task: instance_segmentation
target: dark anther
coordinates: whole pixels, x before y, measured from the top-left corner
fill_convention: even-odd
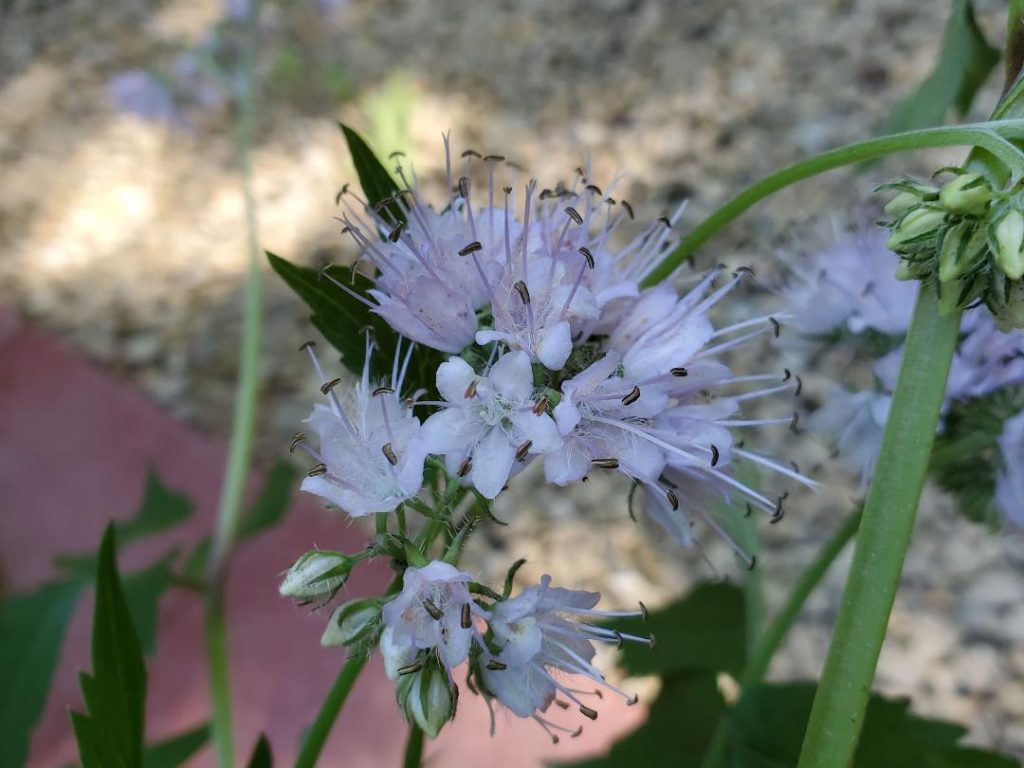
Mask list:
[[[779,322],[773,317],[769,317],[768,319],[771,324],[773,328],[773,334],[775,338],[779,338],[781,330],[781,326]]]
[[[510,195],[512,191],[512,187],[507,185],[503,187],[503,191],[506,195]]]
[[[622,405],[630,405],[638,400],[642,394],[638,385],[634,385],[633,389],[625,396],[621,399]]]
[[[326,395],[335,387],[341,382],[341,378],[339,377],[323,383],[320,388],[322,394]]]
[[[552,190],[548,188],[543,188],[539,194],[539,200],[544,200],[555,195]]]
[[[461,617],[460,626],[464,629],[468,629],[472,626],[471,608],[469,602],[463,604],[461,611]]]
[[[484,250],[482,245],[479,241],[475,241],[470,243],[458,252],[458,256],[466,256],[479,251]]]
[[[660,222],[663,223],[665,227],[671,229],[672,226],[670,221],[667,217],[663,216],[656,219]]]
[[[799,466],[795,460],[790,460],[790,465],[796,474],[802,474]]]
[[[580,736],[582,734],[583,730],[583,726],[581,724],[575,731],[570,734],[570,738],[576,738]]]
[[[457,473],[458,477],[462,478],[468,475],[472,468],[472,457],[467,457],[462,463],[459,468]]]
[[[597,467],[609,469],[616,469],[619,467],[619,463],[618,459],[612,458],[600,458],[591,460],[592,465]]]
[[[784,373],[783,380],[782,380],[784,383],[789,381],[792,375],[790,369],[786,368],[784,368]]]
[[[388,155],[388,159],[391,160],[397,157],[404,157],[407,155],[404,151],[397,150],[392,152]]]
[[[673,510],[678,510],[679,506],[679,502],[677,497],[673,490],[669,489],[670,490],[666,490],[666,496]]]
[[[426,598],[421,602],[424,608],[434,621],[441,620],[444,614],[436,604],[428,598]]]
[[[490,659],[486,664],[487,669],[494,671],[499,671],[507,669],[507,665],[501,662],[496,659]]]
[[[390,233],[388,236],[389,241],[393,243],[397,243],[401,237],[404,230],[404,223],[400,222]]]
[[[460,196],[464,198],[468,198],[469,194],[469,187],[470,185],[468,177],[462,176],[458,181],[458,188]]]
[[[711,466],[713,467],[717,466],[717,464],[720,458],[720,452],[718,448],[713,444],[710,445],[711,455]]]
[[[576,174],[580,176],[581,177],[585,177],[585,173],[582,167],[576,167],[575,170]]]
[[[516,459],[521,462],[525,461],[533,444],[533,440],[528,440],[521,445],[520,445],[516,451]]]
[[[391,443],[387,442],[382,447],[382,451],[385,456],[391,465],[394,466],[398,464],[398,458],[392,447]]]
[[[621,204],[626,211],[629,218],[631,221],[635,218],[633,209],[630,203],[626,200],[622,200]]]
[[[293,437],[289,447],[289,453],[293,452],[299,444],[305,441],[306,435],[301,432],[297,432]]]
[[[801,377],[798,375],[794,378],[796,378],[796,388],[794,394],[795,396],[799,396],[802,391],[802,386],[803,386]]]
[[[639,698],[638,694],[634,694],[630,699],[627,699],[626,704],[628,706],[634,706],[639,702]]]
[[[483,157],[483,161],[504,162],[506,159],[504,155],[493,154],[489,154]]]
[[[591,184],[587,184],[585,188],[589,191],[599,196],[603,196],[603,192],[597,185]]]
[[[568,710],[570,708],[570,704],[564,700],[556,699],[555,704],[564,710]]]
[[[649,612],[647,607],[642,601],[638,601],[641,613],[642,620],[645,621],[649,618]]]
[[[773,513],[769,519],[769,524],[775,524],[782,520],[785,514],[783,504],[784,496],[781,496],[777,499],[775,508]]]
[[[590,269],[594,269],[595,265],[595,260],[593,254],[590,249],[584,246],[580,246],[578,250],[579,253],[583,255],[587,262],[587,264]]]
[[[546,397],[541,397],[535,404],[532,411],[535,415],[539,416],[545,413],[549,403]]]
[[[462,158],[470,157],[481,158],[481,154],[473,149],[465,149],[461,154]]]
[[[745,502],[745,512],[744,517],[748,518],[752,515],[753,511],[752,505],[748,502]]]
[[[799,414],[796,412],[794,412],[789,425],[789,430],[795,434],[800,434],[798,426],[799,418]]]
[[[688,376],[688,370],[684,367],[673,367],[670,372],[675,377],[684,377]]]
[[[747,571],[753,571],[756,566],[757,562],[757,558],[755,555],[751,555],[750,560],[747,566]]]
[[[319,463],[307,472],[307,477],[315,477],[323,475],[327,473],[327,467],[324,463]]]
[[[312,340],[308,340],[302,344],[299,348],[300,351],[304,351],[309,348],[316,348],[316,342]]]
[[[470,399],[476,396],[477,392],[478,384],[478,379],[473,379],[467,387],[464,393],[464,399]]]
[[[572,206],[568,206],[565,208],[565,212],[577,225],[581,225],[583,223],[583,219],[579,212]]]
[[[625,641],[623,637],[619,631],[615,630],[614,634],[616,638],[616,644],[618,649],[621,650],[624,646]]]
[[[528,305],[531,303],[529,291],[525,283],[521,279],[512,286],[518,294],[524,305]]]
[[[598,712],[591,708],[587,707],[583,705],[580,705],[579,710],[582,714],[592,720],[596,720],[598,716]]]
[[[737,268],[733,274],[738,277],[741,274],[748,275],[751,279],[755,278],[755,273],[750,267],[746,266],[742,266]]]
[[[384,394],[394,394],[394,389],[384,386],[382,386],[375,389],[372,393],[372,397],[377,397]]]

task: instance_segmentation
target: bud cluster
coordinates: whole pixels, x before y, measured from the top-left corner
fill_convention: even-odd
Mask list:
[[[890,235],[886,245],[901,257],[896,276],[903,280],[917,279],[934,283],[945,308],[965,307],[980,299],[988,306],[1001,329],[1024,328],[1024,190],[997,190],[983,174],[956,168],[942,169],[954,177],[940,186],[908,180],[884,186],[897,192],[885,207]]]

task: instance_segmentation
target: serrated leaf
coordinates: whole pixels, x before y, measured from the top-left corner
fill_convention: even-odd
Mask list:
[[[241,519],[237,536],[243,539],[252,537],[275,525],[282,520],[288,510],[293,494],[298,473],[295,468],[285,461],[278,461],[267,474],[264,484],[256,499]]]
[[[146,674],[140,642],[136,633],[117,568],[116,555],[115,528],[112,522],[107,528],[99,550],[92,638],[92,675],[82,675],[82,688],[89,713],[72,716],[84,768],[139,768],[142,763],[143,732],[146,689]]]
[[[1010,758],[981,750],[959,746],[958,742],[966,732],[965,728],[954,723],[924,719],[910,713],[908,699],[887,699],[873,694],[868,705],[853,768],[906,768],[913,766],[932,768],[1019,768],[1019,764]],[[746,692],[733,714],[730,735],[730,768],[790,768],[796,765],[816,688],[814,683],[790,683],[778,685],[763,685]]]
[[[269,741],[265,735],[261,733],[248,764],[248,768],[272,768],[273,764],[272,753]]]
[[[393,197],[400,191],[396,181],[376,156],[365,140],[355,131],[343,123],[339,123],[362,188],[369,206],[379,211],[379,215],[384,219],[396,223],[405,222],[405,212],[397,202],[381,203]]]
[[[130,542],[166,531],[188,519],[194,510],[194,505],[186,496],[167,487],[152,467],[148,472],[143,498],[135,515],[128,520],[115,523],[117,538],[122,547]],[[59,555],[55,560],[55,564],[69,575],[84,579],[91,579],[96,569],[96,554],[91,552],[86,554]]]
[[[175,558],[175,553],[141,571],[126,575],[123,581],[124,596],[140,643],[145,654],[150,656],[154,652],[157,629],[158,608],[159,600],[170,585],[173,573],[170,562]]]
[[[606,756],[570,763],[556,764],[568,768],[617,768],[621,766],[641,766],[653,768],[668,766],[675,768],[699,768],[718,721],[724,711],[724,703],[717,689],[715,675],[707,672],[674,674],[664,679],[661,691],[650,707],[647,720],[639,727],[616,742]]]
[[[368,306],[326,278],[320,271],[298,266],[267,251],[271,266],[313,311],[312,322],[325,338],[340,354],[345,367],[355,375],[361,375],[365,360],[366,346],[364,328],[372,328],[376,350],[371,361],[371,373],[373,377],[389,377],[399,338],[383,319],[371,312]],[[407,391],[423,388],[430,392],[434,392],[436,371],[445,356],[440,352],[417,344],[413,353],[404,384]],[[368,278],[343,267],[331,266],[324,272],[360,296],[365,296],[372,284]]]
[[[695,671],[724,671],[738,677],[745,663],[745,614],[743,593],[738,587],[724,584],[701,584],[682,599],[649,615],[648,620],[636,619],[616,622],[613,626],[623,632],[640,635],[655,635],[657,643],[653,649],[641,644],[625,644],[620,664],[627,673],[633,675],[657,674],[663,676],[671,673]]]
[[[962,116],[968,111],[975,95],[999,60],[999,51],[988,44],[976,21],[970,0],[953,0],[951,17],[947,23],[937,63],[929,76],[916,91],[893,108],[888,119],[887,132],[898,132],[933,126],[941,124],[948,110],[954,106]]]
[[[4,682],[0,687],[0,766],[13,768],[27,764],[30,736],[42,712],[67,626],[84,585],[80,581],[44,585],[30,593],[7,598],[0,606],[0,675]]]
[[[205,723],[197,727],[185,732],[153,744],[146,747],[143,756],[143,768],[177,768],[186,764],[189,759],[206,744],[210,736],[210,725]]]

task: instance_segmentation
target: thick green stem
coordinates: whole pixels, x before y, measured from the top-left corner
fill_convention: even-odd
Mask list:
[[[853,559],[831,645],[805,736],[798,768],[845,768],[852,763],[876,667],[910,539],[929,460],[953,351],[957,341],[960,313],[941,316],[935,290],[926,285],[921,289],[906,342],[902,365],[874,475],[866,501]]]
[[[256,44],[256,21],[260,5],[256,1],[249,9],[240,68],[241,82],[235,101],[238,116],[236,141],[237,159],[242,178],[248,243],[248,265],[244,293],[243,333],[231,439],[207,574],[206,627],[206,644],[212,712],[212,731],[218,767],[231,768],[235,765],[224,598],[228,559],[235,540],[250,463],[259,383],[262,300],[262,284],[251,154],[255,123],[252,82]]]
[[[410,728],[403,759],[403,768],[420,768],[422,761],[422,757],[424,742],[424,731],[418,726],[413,723]]]
[[[657,284],[667,278],[707,240],[759,201],[790,185],[828,171],[895,153],[933,147],[956,146],[980,146],[1016,173],[1022,168],[1020,152],[1004,136],[1017,136],[1020,132],[1019,121],[1005,121],[1000,123],[987,123],[959,126],[941,127],[885,136],[835,149],[783,169],[764,178],[731,199],[700,224],[654,268],[644,281],[645,286]]]
[[[761,682],[771,660],[794,624],[806,600],[821,581],[831,565],[854,535],[860,523],[861,513],[858,509],[823,546],[815,559],[803,573],[791,592],[786,602],[752,650],[740,681],[741,690],[745,691]],[[724,768],[729,724],[727,717],[723,717],[719,721],[709,747],[701,764],[702,768]]]

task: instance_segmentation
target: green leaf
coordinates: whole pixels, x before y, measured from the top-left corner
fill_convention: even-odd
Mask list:
[[[173,572],[170,563],[177,555],[173,553],[160,561],[143,570],[125,576],[123,583],[124,595],[132,621],[144,653],[149,656],[154,652],[157,629],[158,607],[159,600],[170,584]]]
[[[950,107],[955,107],[962,116],[968,111],[975,95],[999,60],[999,51],[989,45],[977,24],[970,0],[953,0],[952,13],[945,30],[938,60],[932,72],[916,91],[893,108],[889,116],[885,132],[898,132],[940,125]]]
[[[651,704],[647,721],[614,744],[606,756],[563,765],[578,768],[616,768],[623,766],[698,768],[708,747],[717,722],[724,712],[724,704],[717,688],[714,674],[706,672],[674,674],[666,678],[657,699]]]
[[[273,764],[272,753],[269,741],[264,734],[261,734],[250,759],[248,764],[248,768],[272,768]]]
[[[997,478],[1003,470],[1003,458],[997,443],[1005,421],[1024,410],[1024,387],[1007,387],[984,397],[954,402],[946,416],[942,433],[937,437],[929,468],[932,477],[939,486],[954,496],[959,512],[972,521],[984,524],[995,530],[1002,527],[1003,517],[994,500]]]
[[[869,702],[853,768],[907,768],[911,766],[926,768],[1020,768],[1016,761],[993,753],[957,745],[967,730],[960,725],[917,717],[909,712],[909,701],[905,699],[887,699],[874,694]],[[791,683],[779,685],[763,685],[746,692],[733,714],[730,750],[730,768],[792,768],[797,762],[816,687],[814,683]]]
[[[143,768],[178,768],[183,765],[200,749],[205,745],[210,736],[210,725],[205,723],[193,729],[146,747],[143,757]]]
[[[358,376],[362,374],[366,349],[364,329],[372,328],[376,348],[371,363],[372,377],[389,377],[399,338],[381,317],[371,312],[367,305],[327,279],[329,275],[358,295],[365,297],[372,283],[368,278],[352,270],[334,265],[327,268],[324,272],[295,265],[267,251],[271,266],[313,311],[312,322],[330,344],[341,354],[342,362],[349,371]],[[418,345],[412,356],[404,385],[407,391],[424,388],[429,392],[434,392],[436,370],[445,357],[441,352]]]
[[[115,529],[112,522],[107,528],[99,551],[92,639],[92,675],[82,673],[81,684],[88,714],[73,715],[72,719],[84,768],[141,768],[142,756],[146,683],[146,674],[140,642],[134,628],[122,584],[117,571]]]
[[[27,764],[30,736],[43,710],[67,626],[84,585],[80,581],[45,585],[30,593],[7,598],[0,606],[0,676],[4,683],[0,687],[0,766],[13,768]]]
[[[272,527],[282,520],[288,510],[293,494],[298,473],[288,462],[278,461],[270,470],[257,498],[242,518],[239,525],[238,536],[243,539],[250,538]]]
[[[630,675],[660,674],[689,671],[724,671],[738,677],[745,663],[745,617],[743,592],[732,584],[701,584],[681,600],[650,614],[647,621],[638,619],[616,622],[614,628],[627,633],[643,635],[653,634],[657,641],[653,649],[641,644],[625,644],[620,665]]]
[[[388,221],[405,222],[405,212],[397,202],[388,202],[381,205],[383,201],[393,198],[400,190],[393,177],[383,165],[363,138],[355,131],[343,123],[339,123],[345,139],[363,191],[370,206],[378,210],[381,217]]]
[[[190,517],[194,508],[193,504],[186,496],[170,489],[163,484],[155,470],[150,469],[142,501],[134,517],[128,520],[115,523],[117,537],[122,546],[136,540],[163,532],[181,523]],[[55,564],[71,576],[90,580],[96,569],[96,554],[91,552],[87,554],[59,555],[55,560]]]

